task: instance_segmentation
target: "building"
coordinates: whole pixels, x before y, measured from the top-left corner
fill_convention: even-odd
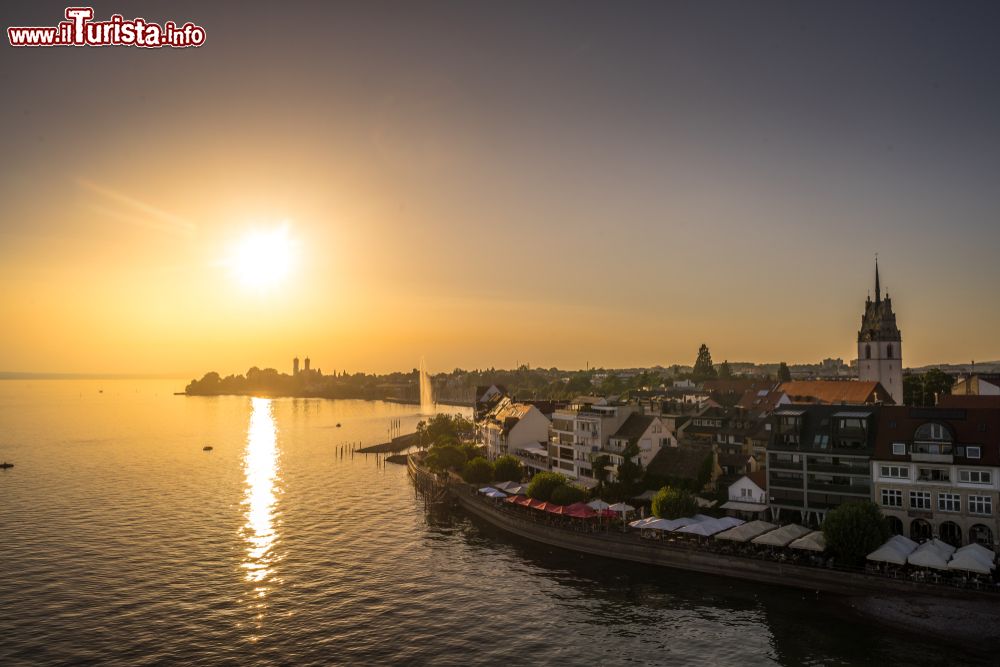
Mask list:
[[[976,542],[995,549],[1000,543],[1000,526],[997,521],[1000,480],[1000,408],[944,408],[939,406],[933,408],[885,407],[880,412],[876,446],[871,465],[874,482],[874,500],[889,519],[894,532],[919,540],[935,537],[957,546]]]
[[[515,449],[526,447],[538,448],[539,443],[547,440],[550,421],[533,405],[515,402],[504,395],[489,412],[476,422],[477,441],[486,448],[488,458],[494,459],[507,454],[513,454]]]
[[[870,461],[874,450],[878,407],[809,406],[784,406],[775,411],[771,417],[772,428],[766,456],[767,488],[772,517],[777,519],[788,518],[818,526],[829,510],[847,502],[871,499],[872,490]]]
[[[298,357],[293,358],[293,376],[298,375],[300,366],[300,361]]]
[[[951,393],[954,395],[967,395],[1000,396],[1000,375],[994,374],[976,374],[960,378],[954,383]]]
[[[801,404],[840,405],[865,405],[892,404],[896,402],[889,391],[877,381],[823,380],[800,380],[782,383],[777,390],[788,399],[782,403]]]
[[[616,479],[618,467],[625,461],[624,452],[631,447],[637,452],[631,459],[646,468],[663,446],[676,447],[678,443],[658,416],[631,413],[613,435],[609,438],[607,447],[602,449],[602,453],[607,454],[610,460],[609,471],[611,480]]]
[[[579,482],[586,486],[596,485],[591,461],[608,449],[610,437],[615,434],[630,415],[637,412],[636,406],[609,403],[606,399],[590,396],[579,396],[571,401],[569,405],[554,411],[548,437],[548,446],[551,469]]]
[[[892,397],[894,404],[903,405],[903,399],[901,334],[896,324],[896,319],[888,293],[882,299],[877,261],[876,259],[875,292],[875,300],[867,299],[860,329],[858,333],[858,376],[860,381],[873,381],[881,384]]]
[[[765,470],[759,470],[742,476],[728,487],[728,501],[721,506],[730,515],[748,519],[759,519],[768,508],[767,489],[767,476]]]

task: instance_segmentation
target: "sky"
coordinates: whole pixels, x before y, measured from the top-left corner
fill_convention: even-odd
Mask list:
[[[1000,8],[985,2],[284,2],[93,2],[97,19],[113,14],[204,26],[207,42],[194,49],[80,48],[14,49],[4,41],[0,62],[4,102],[0,106],[0,371],[203,374],[243,372],[252,365],[289,370],[292,356],[309,356],[324,372],[409,370],[424,356],[431,371],[512,366],[627,367],[693,363],[699,343],[707,342],[716,360],[809,362],[856,355],[856,337],[878,254],[883,287],[894,299],[906,366],[1000,358],[998,183],[1000,179]],[[0,7],[3,25],[56,25],[66,4],[36,1]],[[246,266],[244,247],[264,238],[259,263]]]

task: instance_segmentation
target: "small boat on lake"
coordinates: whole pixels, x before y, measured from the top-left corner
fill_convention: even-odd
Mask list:
[[[214,449],[213,446],[207,445],[203,447],[203,451],[211,451]]]
[[[0,463],[0,469],[6,469],[13,468],[15,464],[4,461],[4,462]]]
[[[336,427],[339,428],[341,427],[341,423],[337,422],[339,423],[336,423]]]

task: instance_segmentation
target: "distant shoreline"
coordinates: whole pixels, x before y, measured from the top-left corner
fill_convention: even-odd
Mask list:
[[[408,405],[420,406],[420,401],[416,400],[391,397],[336,396],[330,396],[307,393],[293,393],[243,392],[194,393],[179,391],[173,395],[192,397],[237,396],[244,396],[268,398],[303,398],[333,400],[351,400],[380,401]],[[473,407],[473,403],[468,401],[441,400],[435,401],[435,405],[441,405],[455,407]]]

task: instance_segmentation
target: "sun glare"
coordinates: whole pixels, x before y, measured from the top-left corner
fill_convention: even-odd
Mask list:
[[[269,289],[281,284],[292,270],[295,259],[295,244],[289,236],[287,226],[283,226],[272,230],[252,232],[235,244],[226,262],[235,280],[245,287],[259,289]]]

